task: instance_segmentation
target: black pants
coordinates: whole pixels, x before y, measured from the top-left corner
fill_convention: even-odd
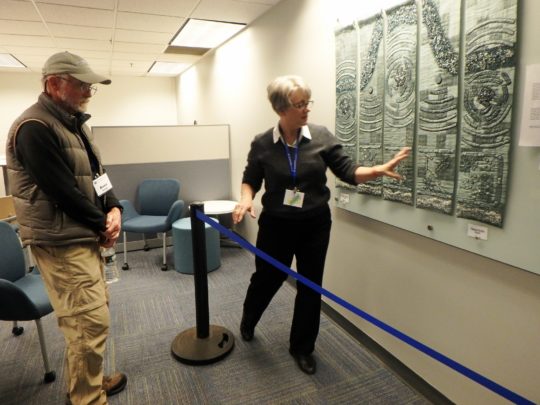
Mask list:
[[[294,255],[298,273],[312,281],[318,285],[322,284],[324,265],[330,236],[331,222],[330,210],[326,209],[320,214],[314,217],[303,219],[285,219],[266,215],[263,211],[259,220],[259,228],[256,247],[290,268]],[[313,352],[319,329],[320,320],[321,298],[319,294],[300,282],[297,282],[297,293],[295,301],[293,318],[290,335],[290,351],[299,354],[309,354]],[[244,305],[244,319],[248,326],[255,327],[275,294],[287,278],[287,274],[256,256],[256,270],[253,274],[248,288]]]

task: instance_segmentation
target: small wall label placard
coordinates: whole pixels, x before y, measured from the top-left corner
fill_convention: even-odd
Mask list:
[[[468,228],[467,235],[470,237],[477,239],[483,240],[487,240],[488,238],[488,228],[483,226],[471,224],[468,224]]]

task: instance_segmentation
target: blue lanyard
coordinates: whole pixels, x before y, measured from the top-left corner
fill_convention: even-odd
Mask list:
[[[297,141],[296,146],[294,149],[294,156],[292,159],[289,151],[289,147],[286,143],[284,139],[282,138],[283,142],[282,143],[285,149],[286,154],[288,161],[291,174],[292,178],[293,187],[295,187],[296,181],[297,170],[298,154],[300,140],[297,137]]]

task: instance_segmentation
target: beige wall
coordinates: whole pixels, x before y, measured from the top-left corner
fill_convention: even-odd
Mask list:
[[[340,209],[333,209],[334,224],[324,283],[327,289],[379,319],[496,382],[536,402],[540,402],[538,379],[540,371],[540,276],[518,269]],[[249,28],[184,74],[179,81],[179,123],[227,123],[231,124],[233,193],[238,198],[242,172],[252,136],[275,124],[277,118],[265,99],[265,86],[274,76],[291,73],[302,75],[311,85],[315,102],[310,119],[333,129],[335,124],[335,69],[333,39],[336,1],[284,0]],[[461,404],[483,404],[506,403],[502,398],[338,307],[347,318],[450,399]],[[535,0],[523,0],[522,63],[540,63],[539,28],[534,16],[540,15],[540,4]],[[256,221],[248,219],[238,229],[253,242],[256,231]]]
[[[176,84],[176,78],[122,77],[114,77],[110,86],[98,85],[98,91],[90,103],[87,111],[93,116],[88,123],[92,126],[139,125],[177,125]],[[27,73],[9,73],[1,72],[0,77],[0,144],[2,148],[0,156],[5,154],[3,146],[12,122],[21,112],[35,102],[41,90],[40,75]],[[0,172],[0,195],[5,195],[4,184],[2,175]],[[128,148],[138,146],[131,144],[124,147]]]

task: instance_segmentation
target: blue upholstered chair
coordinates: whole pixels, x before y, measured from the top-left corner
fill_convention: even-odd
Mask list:
[[[126,232],[138,233],[142,233],[145,245],[143,250],[148,250],[145,234],[150,233],[162,233],[163,243],[163,259],[162,270],[167,270],[166,251],[166,233],[171,230],[172,224],[181,217],[184,209],[184,201],[179,199],[180,183],[177,179],[145,179],[139,184],[137,195],[139,210],[137,211],[132,203],[127,200],[120,200],[123,210],[122,221],[123,235],[124,261],[123,270],[130,269],[127,260]]]
[[[0,321],[14,321],[13,334],[17,336],[21,335],[24,331],[23,327],[17,325],[17,321],[27,321],[34,320],[36,323],[45,370],[44,382],[48,383],[54,381],[56,377],[55,372],[50,369],[42,325],[40,319],[53,311],[42,280],[36,267],[31,273],[27,273],[23,251],[18,236],[10,224],[0,221],[0,239],[1,243],[0,254]]]

